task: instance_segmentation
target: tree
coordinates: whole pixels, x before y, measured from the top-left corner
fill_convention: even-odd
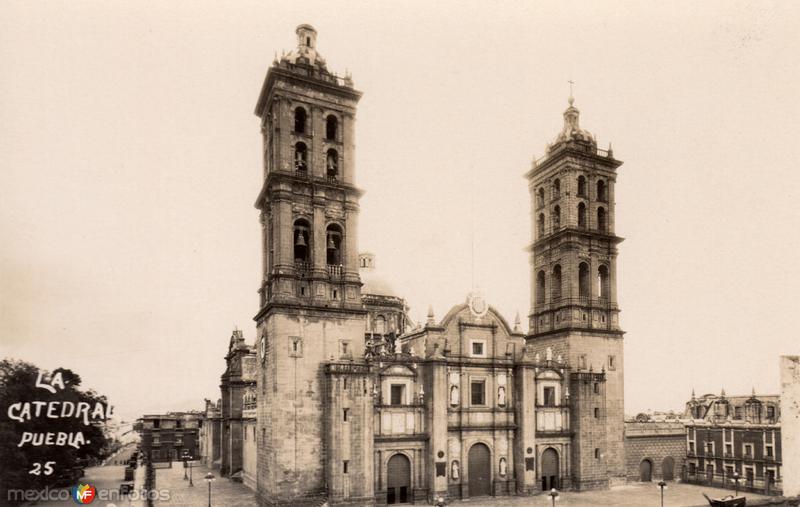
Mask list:
[[[0,363],[0,436],[0,503],[9,500],[8,490],[19,489],[39,489],[76,483],[82,469],[107,455],[109,443],[104,433],[103,420],[93,419],[86,426],[82,417],[47,418],[44,410],[38,418],[34,415],[22,421],[17,420],[18,412],[8,410],[14,404],[38,401],[45,402],[84,402],[95,408],[97,402],[107,406],[107,399],[91,390],[81,390],[81,377],[69,369],[59,368],[50,373],[24,361],[4,359]],[[80,431],[87,443],[77,448],[67,445],[18,446],[24,432],[38,433],[59,432],[76,434]],[[53,393],[36,386],[40,371],[46,380],[60,372],[64,382],[64,389],[58,389]],[[48,474],[43,465],[51,461],[52,472]]]

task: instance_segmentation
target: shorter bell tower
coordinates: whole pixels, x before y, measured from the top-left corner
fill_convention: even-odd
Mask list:
[[[578,473],[575,486],[580,489],[592,488],[625,481],[624,441],[623,332],[620,328],[616,284],[618,244],[623,240],[615,234],[615,210],[614,191],[618,167],[623,163],[616,159],[611,148],[599,149],[593,135],[579,125],[580,113],[570,95],[562,130],[548,147],[545,156],[533,162],[527,174],[531,203],[533,241],[529,249],[531,257],[531,309],[529,314],[530,334],[526,341],[536,350],[552,347],[553,351],[566,357],[573,370],[572,387],[575,391],[575,406],[571,415],[576,433],[572,459]]]

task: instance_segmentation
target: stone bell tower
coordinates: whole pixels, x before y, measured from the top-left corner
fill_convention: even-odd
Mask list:
[[[578,473],[576,488],[585,489],[623,481],[625,476],[624,450],[623,333],[619,326],[616,281],[617,246],[623,239],[615,235],[615,211],[614,190],[618,167],[623,163],[614,158],[612,150],[598,149],[594,136],[579,126],[579,112],[570,96],[562,131],[548,148],[545,156],[535,161],[527,175],[531,199],[532,224],[531,265],[531,308],[529,319],[531,333],[527,340],[531,347],[552,347],[553,351],[565,356],[572,369],[574,387],[572,416],[576,430],[572,461]]]
[[[254,113],[260,118],[263,137],[263,185],[255,204],[260,211],[262,230],[263,274],[259,285],[260,304],[257,316],[258,385],[257,496],[260,505],[318,505],[321,498],[329,496],[330,485],[335,481],[325,473],[341,464],[326,441],[330,432],[326,416],[330,403],[329,363],[357,363],[364,358],[365,312],[361,300],[357,240],[360,191],[355,185],[354,123],[357,104],[361,96],[348,76],[341,78],[329,71],[317,48],[317,31],[307,24],[297,27],[297,47],[290,54],[275,59],[266,76]],[[372,481],[358,480],[359,473],[372,470],[370,448],[346,457],[354,483],[347,493],[372,497]],[[353,417],[371,417],[372,411],[353,408],[350,417],[354,427]],[[349,378],[351,386],[362,384]]]

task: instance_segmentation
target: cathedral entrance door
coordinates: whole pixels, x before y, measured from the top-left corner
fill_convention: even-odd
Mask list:
[[[541,460],[541,470],[542,490],[547,491],[555,488],[559,488],[558,478],[559,476],[559,458],[557,453],[553,448],[548,448],[543,452]]]
[[[477,443],[470,448],[468,459],[469,493],[469,497],[483,496],[491,494],[491,477],[490,452],[487,446],[481,443]]]
[[[407,503],[410,487],[410,463],[407,457],[401,454],[396,454],[389,459],[387,470],[387,504]]]
[[[639,472],[640,470],[640,481],[645,482],[650,482],[652,479],[652,462],[646,459],[640,463]]]

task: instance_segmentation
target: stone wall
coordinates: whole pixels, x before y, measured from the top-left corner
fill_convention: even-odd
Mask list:
[[[686,460],[686,438],[684,425],[679,422],[625,422],[625,444],[626,474],[629,481],[641,481],[640,468],[642,461],[647,460],[652,464],[651,471],[651,480],[656,481],[664,478],[664,460],[671,457],[674,463],[673,472],[673,479],[679,479]]]

